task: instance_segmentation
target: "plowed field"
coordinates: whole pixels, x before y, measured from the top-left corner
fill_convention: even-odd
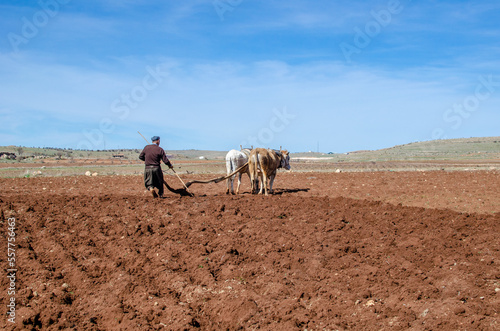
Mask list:
[[[0,262],[4,270],[1,282],[0,329],[156,330],[235,330],[242,329],[285,330],[405,330],[500,330],[500,173],[493,171],[458,172],[430,171],[426,172],[303,173],[279,173],[275,183],[275,194],[267,197],[249,194],[248,178],[243,178],[242,195],[225,195],[225,184],[195,184],[190,188],[196,197],[180,197],[167,191],[164,199],[153,200],[144,189],[141,176],[53,177],[0,179],[0,248]],[[9,221],[15,220],[15,264],[8,265]],[[15,297],[15,323],[10,323],[7,304]],[[15,267],[15,294],[8,294],[12,279],[6,278]],[[208,179],[214,176],[183,175],[183,179]],[[180,188],[179,180],[170,176],[166,178],[172,186]]]

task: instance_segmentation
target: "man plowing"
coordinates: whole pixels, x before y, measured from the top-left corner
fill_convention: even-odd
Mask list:
[[[163,173],[161,167],[161,161],[171,169],[173,169],[173,166],[167,157],[165,151],[159,146],[160,142],[160,136],[154,136],[151,138],[152,144],[145,146],[145,147],[139,156],[139,159],[145,162],[144,180],[145,186],[152,194],[154,198],[162,197],[164,190],[163,186],[164,182]]]

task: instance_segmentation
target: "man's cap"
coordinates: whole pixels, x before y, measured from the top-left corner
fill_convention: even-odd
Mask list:
[[[161,139],[160,138],[159,136],[154,136],[151,138],[151,142],[152,140],[153,142]]]

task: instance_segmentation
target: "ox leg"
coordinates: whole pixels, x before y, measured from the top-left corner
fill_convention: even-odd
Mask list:
[[[231,160],[231,159],[228,152],[228,154],[226,157],[226,170],[228,176],[232,171]],[[230,186],[231,178],[228,178],[226,181],[226,194],[229,194],[230,192]]]
[[[261,185],[260,189],[259,194],[262,194],[263,188],[266,196],[267,194],[268,196],[267,187],[267,174],[263,171],[262,170]]]
[[[249,178],[250,176],[251,190],[251,194],[254,194],[255,190],[255,176],[253,171],[253,167],[250,168]]]
[[[268,193],[268,180],[267,176],[265,177],[263,177],[262,180],[264,192],[267,197]]]
[[[272,195],[273,193],[273,184],[275,177],[275,175],[272,175],[270,178],[269,187],[269,191]]]
[[[228,184],[226,194],[234,194],[234,177],[236,176],[231,176],[233,177],[228,178]],[[230,182],[230,186],[229,184]]]
[[[252,179],[250,175],[250,172],[247,172],[247,176],[248,175],[251,187],[251,192],[249,193],[253,193],[252,190],[253,188]]]
[[[237,185],[236,194],[239,194],[239,189],[240,187],[242,174],[240,172],[238,175],[238,181]]]

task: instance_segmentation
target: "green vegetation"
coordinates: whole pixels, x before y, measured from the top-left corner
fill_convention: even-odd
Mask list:
[[[333,162],[401,161],[450,160],[469,160],[496,159],[500,157],[500,137],[477,138],[438,140],[411,143],[373,151],[355,151],[348,153],[334,153],[330,154],[309,152],[305,153],[291,153],[292,158],[318,158]],[[2,162],[29,162],[43,160],[43,158],[51,158],[63,160],[78,160],[93,159],[98,160],[109,159],[124,160],[134,162],[138,160],[140,149],[98,150],[94,151],[48,148],[41,148],[14,146],[0,146],[0,152],[9,152],[14,153],[18,156],[18,160],[2,160]],[[187,150],[166,150],[172,159],[189,160],[194,160],[202,158],[209,160],[216,160],[223,161],[227,151]]]
[[[298,158],[317,158],[321,160],[332,162],[366,162],[389,161],[424,161],[447,160],[488,160],[500,158],[500,137],[488,137],[484,138],[477,138],[438,140],[411,143],[374,151],[356,151],[348,153],[338,154],[310,153],[294,153],[291,157]]]
[[[22,161],[26,162],[43,160],[45,158],[51,158],[63,160],[77,160],[94,159],[98,160],[107,159],[138,161],[138,157],[141,151],[140,149],[126,149],[104,150],[89,151],[85,150],[75,150],[69,149],[47,148],[25,147],[15,146],[0,146],[0,152],[6,152],[15,153],[17,158],[14,162]],[[174,159],[198,159],[202,157],[209,160],[224,160],[227,151],[211,151],[189,150],[167,150],[167,154]]]
[[[339,168],[343,171],[372,171],[377,170],[394,171],[411,169],[415,170],[423,168],[420,164],[439,162],[443,164],[435,164],[432,169],[443,169],[454,170],[470,168],[479,169],[489,169],[497,167],[500,156],[500,137],[441,140],[412,143],[374,151],[358,151],[340,154],[308,153],[291,153],[294,171],[335,171]],[[143,173],[143,163],[137,158],[141,150],[133,149],[94,151],[73,150],[50,148],[39,148],[15,146],[0,147],[0,152],[8,152],[17,154],[16,160],[0,159],[0,177],[24,177],[28,179],[40,176],[62,176],[83,175],[87,172],[99,175],[138,175]],[[166,152],[174,163],[179,174],[225,174],[225,156],[228,151],[170,150]],[[410,162],[405,166],[390,163],[394,161]],[[166,174],[173,174],[167,170]]]

